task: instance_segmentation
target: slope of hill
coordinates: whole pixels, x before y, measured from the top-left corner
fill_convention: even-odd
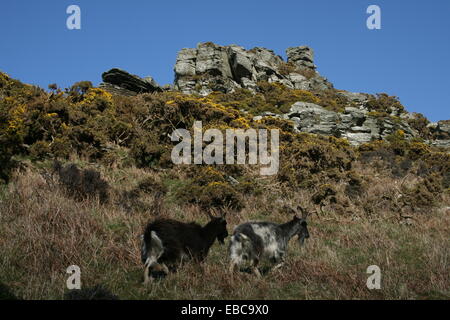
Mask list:
[[[0,74],[0,192],[0,279],[22,298],[60,298],[64,297],[65,267],[75,264],[83,269],[83,284],[93,286],[101,282],[122,298],[262,298],[285,299],[312,298],[449,298],[448,269],[450,184],[449,121],[431,124],[422,116],[408,113],[397,98],[384,94],[376,95],[356,94],[334,89],[328,81],[315,73],[312,51],[304,47],[290,49],[287,62],[280,61],[266,49],[245,50],[237,46],[223,47],[205,43],[194,50],[182,50],[177,61],[175,86],[160,88],[152,79],[144,79],[116,70],[99,89],[85,81],[63,90],[52,84],[48,91],[14,80],[4,73]],[[251,218],[283,222],[291,217],[290,207],[299,204],[310,210],[311,239],[302,250],[292,243],[286,267],[259,281],[244,273],[238,276],[239,286],[233,285],[226,271],[226,249],[215,244],[205,266],[186,265],[177,273],[146,288],[141,286],[142,269],[139,259],[139,239],[146,222],[157,216],[206,222],[209,209],[227,211],[230,228]],[[277,175],[261,177],[258,165],[173,165],[171,154],[174,145],[169,136],[175,129],[184,128],[192,133],[194,121],[202,121],[204,129],[280,129],[280,166]],[[383,289],[372,291],[365,287],[368,265],[379,265],[383,273]]]

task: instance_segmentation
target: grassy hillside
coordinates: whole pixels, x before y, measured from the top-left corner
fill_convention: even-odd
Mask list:
[[[398,131],[385,141],[374,141],[356,148],[343,139],[293,132],[289,122],[271,118],[253,122],[253,113],[285,106],[289,101],[327,99],[331,109],[339,109],[342,101],[334,100],[332,91],[326,98],[315,93],[277,87],[269,90],[266,84],[261,84],[261,93],[254,97],[242,92],[228,95],[214,94],[204,98],[167,92],[130,97],[116,96],[83,82],[63,91],[53,85],[50,92],[20,83],[0,73],[0,184],[0,282],[10,287],[15,294],[26,299],[61,299],[65,293],[66,268],[74,264],[81,267],[83,286],[103,285],[122,298],[139,299],[305,299],[356,299],[449,298],[450,154],[422,143],[421,139],[408,140]],[[275,272],[267,274],[260,280],[242,272],[233,281],[226,272],[228,261],[225,247],[215,243],[205,265],[186,264],[176,273],[147,287],[142,287],[143,269],[140,260],[140,236],[146,223],[155,217],[164,216],[186,221],[206,222],[208,209],[226,210],[230,232],[235,225],[248,220],[269,220],[282,223],[292,217],[288,207],[299,204],[314,213],[310,218],[310,238],[301,249],[294,240],[290,246],[287,265]],[[191,128],[195,120],[202,120],[205,128],[280,128],[280,170],[276,176],[260,176],[258,166],[242,165],[172,165],[170,154],[173,144],[167,136],[176,128]],[[382,289],[370,291],[366,287],[368,265],[378,265],[382,271]],[[82,177],[78,184],[71,183],[73,176]],[[55,165],[54,160],[59,160],[63,166]]]

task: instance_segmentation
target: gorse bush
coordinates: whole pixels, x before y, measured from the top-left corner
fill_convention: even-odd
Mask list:
[[[355,160],[355,155],[352,149],[346,140],[339,139],[332,137],[324,137],[305,134],[299,134],[294,141],[284,142],[281,147],[279,179],[291,185],[307,187],[315,184],[323,179],[331,179],[340,180],[345,172],[351,170],[353,160]]]
[[[237,89],[235,92],[226,94],[217,92],[211,93],[208,98],[227,107],[230,107],[239,110],[247,111],[255,115],[265,112],[282,113],[288,112],[291,105],[296,102],[301,101],[315,103],[320,103],[320,99],[311,92],[304,90],[294,89],[290,89],[279,83],[271,83],[264,81],[257,82],[258,92],[255,94],[246,89]]]
[[[259,82],[256,94],[243,88],[230,93],[213,92],[204,98],[172,91],[132,96],[111,95],[108,91],[93,87],[89,82],[80,82],[63,92],[53,85],[50,93],[21,83],[1,73],[0,80],[0,149],[0,180],[7,182],[19,159],[27,157],[34,161],[74,157],[106,166],[112,169],[132,167],[161,169],[177,183],[169,188],[161,177],[140,182],[135,186],[122,194],[131,211],[135,207],[143,210],[148,207],[139,199],[147,194],[157,194],[164,198],[173,198],[178,203],[188,203],[206,207],[245,208],[245,197],[256,197],[266,194],[264,183],[277,185],[278,191],[286,194],[299,189],[312,191],[308,200],[317,205],[342,206],[360,205],[370,188],[371,178],[366,177],[355,165],[369,166],[397,180],[412,175],[421,180],[432,174],[439,177],[432,185],[440,184],[442,193],[449,189],[449,154],[442,153],[418,140],[408,140],[402,131],[395,132],[384,141],[376,141],[354,148],[344,139],[295,132],[291,121],[268,117],[254,122],[254,115],[267,111],[278,113],[287,112],[293,103],[300,101],[318,104],[330,110],[341,112],[345,107],[355,105],[336,90],[313,92],[288,88],[278,83]],[[216,128],[223,131],[230,128],[280,129],[280,166],[277,176],[261,179],[252,166],[186,166],[181,173],[170,158],[173,146],[170,135],[175,129],[184,128],[192,132],[193,121],[202,121],[203,129]],[[95,196],[104,201],[108,198],[106,183],[94,172],[71,167],[63,173],[62,182],[73,196],[81,198]],[[381,94],[369,98],[367,105],[370,111],[383,117],[395,117],[390,114],[402,112],[403,108],[396,97]],[[434,200],[417,188],[416,194],[424,194],[422,203],[430,206],[440,202],[434,191],[427,188]],[[426,121],[419,116],[411,122],[418,131],[426,132]],[[334,186],[332,195],[320,186]]]
[[[195,166],[190,169],[186,170],[186,175],[185,179],[186,183],[181,184],[175,191],[176,198],[181,203],[188,203],[197,204],[203,208],[225,208],[242,209],[243,205],[243,201],[242,194],[238,191],[248,191],[252,189],[248,184],[244,183],[240,188],[244,188],[247,186],[246,190],[232,186],[225,173],[218,168],[211,166]]]
[[[371,96],[366,105],[370,111],[390,114],[393,112],[400,113],[404,111],[404,106],[400,102],[398,98],[399,97],[391,96],[385,93],[381,93],[374,96]]]
[[[107,202],[109,198],[109,185],[105,180],[101,178],[100,173],[92,169],[84,169],[80,170],[75,164],[69,164],[63,167],[60,162],[54,162],[54,172],[59,176],[59,181],[66,191],[68,195],[80,200],[88,198],[93,198],[97,197],[103,203]]]

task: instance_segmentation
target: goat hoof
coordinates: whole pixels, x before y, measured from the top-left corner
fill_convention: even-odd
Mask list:
[[[145,279],[142,284],[142,285],[147,286],[152,283],[153,283],[154,278],[152,277],[148,277],[150,278]]]

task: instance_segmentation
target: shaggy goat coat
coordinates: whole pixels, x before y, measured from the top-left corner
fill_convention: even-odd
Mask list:
[[[259,271],[255,268],[261,259],[267,259],[274,263],[283,262],[289,240],[297,234],[302,245],[304,239],[309,238],[309,233],[307,228],[307,224],[305,220],[294,216],[293,220],[283,224],[277,224],[269,222],[250,222],[242,224],[236,227],[230,242],[229,248],[230,260],[231,260],[230,271],[234,271],[235,267],[240,265],[247,261],[251,262],[253,271],[259,276]]]
[[[187,259],[191,258],[199,262],[203,261],[206,257],[210,248],[216,239],[223,244],[225,239],[228,235],[226,227],[226,222],[224,218],[213,218],[210,222],[203,227],[196,223],[183,223],[178,221],[167,219],[159,219],[148,225],[144,233],[141,254],[141,258],[146,267],[146,281],[147,279],[149,270],[161,264],[165,273],[169,273],[166,264],[173,265]]]

